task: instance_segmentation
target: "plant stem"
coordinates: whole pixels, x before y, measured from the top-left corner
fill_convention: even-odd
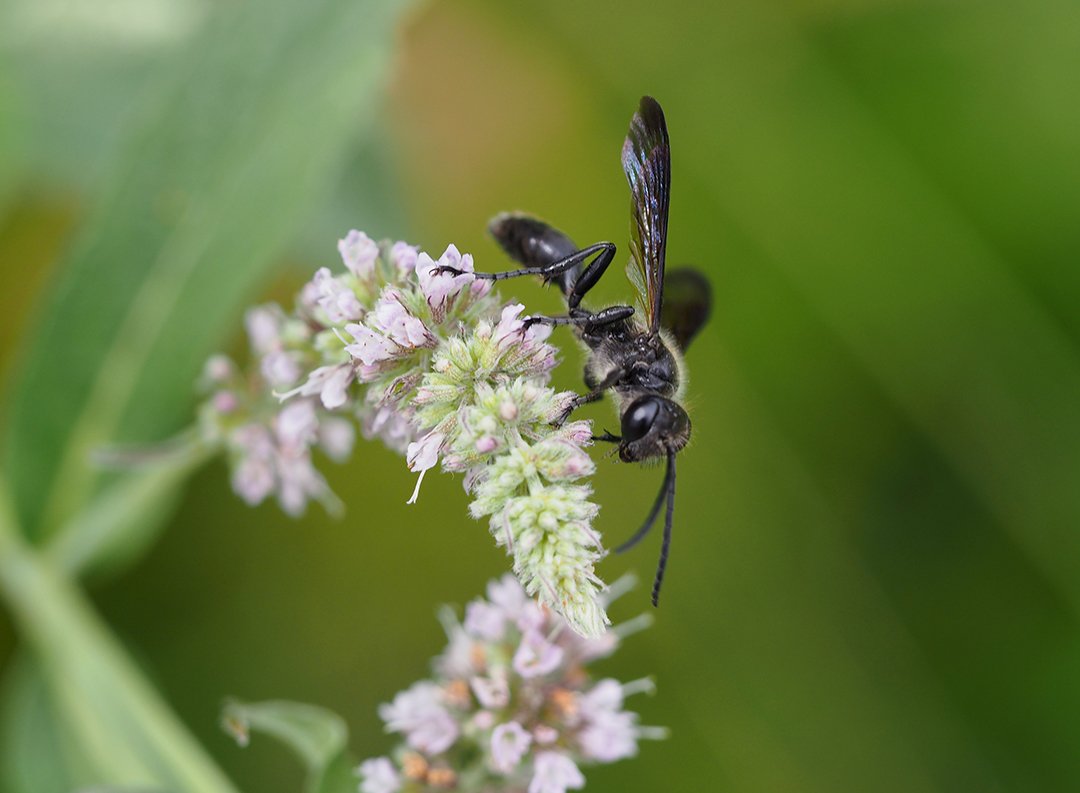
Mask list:
[[[24,638],[34,651],[55,702],[58,717],[75,738],[104,785],[162,788],[195,793],[236,793],[234,788],[138,669],[78,587],[27,545],[15,520],[4,481],[0,479],[0,591]]]

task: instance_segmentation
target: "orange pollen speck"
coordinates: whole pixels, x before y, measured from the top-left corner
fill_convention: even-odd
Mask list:
[[[574,686],[580,686],[586,681],[587,675],[583,667],[579,666],[574,666],[565,672],[564,680]]]
[[[577,713],[577,701],[575,693],[566,689],[558,688],[551,693],[551,701],[559,712],[566,718],[573,718]]]
[[[452,787],[456,782],[456,776],[453,770],[446,768],[431,768],[427,775],[427,783],[433,786],[447,788]]]
[[[470,650],[470,660],[473,666],[479,669],[483,669],[486,665],[486,654],[484,648],[481,644],[477,643],[478,644],[473,644]]]
[[[428,766],[427,762],[420,754],[409,752],[402,755],[402,769],[405,776],[410,779],[421,781],[425,778],[428,770]]]
[[[452,704],[461,707],[467,707],[470,701],[469,687],[465,680],[451,680],[444,688],[445,695],[448,701]]]

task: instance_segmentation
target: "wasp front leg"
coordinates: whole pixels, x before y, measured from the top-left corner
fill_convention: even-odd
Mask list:
[[[554,427],[562,426],[569,417],[575,410],[583,405],[600,400],[608,390],[616,385],[626,375],[626,370],[621,367],[615,367],[607,376],[586,394],[575,396],[555,421],[551,422]]]

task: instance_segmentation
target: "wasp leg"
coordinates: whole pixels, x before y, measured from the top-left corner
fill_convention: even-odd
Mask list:
[[[602,251],[581,273],[567,293],[567,301],[570,308],[576,308],[587,293],[597,283],[608,267],[613,259],[617,248],[612,243],[599,243],[591,248],[604,246]]]
[[[501,213],[491,220],[488,227],[490,233],[507,254],[521,265],[530,266],[548,266],[573,254],[580,249],[568,236],[538,218],[521,213]],[[581,267],[574,267],[558,275],[557,282],[564,295],[570,290],[580,275]]]
[[[573,309],[569,315],[555,317],[540,315],[531,316],[524,319],[525,330],[535,324],[542,324],[554,326],[565,325],[578,325],[587,333],[597,328],[628,318],[634,314],[635,310],[632,306],[613,306],[597,312],[588,312],[581,309]]]
[[[616,367],[594,388],[587,394],[575,396],[560,415],[557,420],[552,422],[552,426],[558,427],[562,425],[577,407],[600,400],[606,391],[614,386],[626,374],[626,370],[621,367]]]
[[[621,436],[617,436],[606,430],[602,435],[592,435],[590,440],[596,442],[621,443],[622,440]]]
[[[592,391],[587,394],[575,396],[555,421],[551,422],[552,426],[557,427],[561,427],[575,410],[585,404],[591,403],[600,400],[604,395],[605,389],[597,389]]]
[[[584,276],[595,268],[598,262],[604,260],[600,271],[606,268],[614,256],[616,249],[615,244],[608,242],[601,242],[587,247],[548,265],[524,267],[514,270],[491,273],[487,272],[479,272],[473,273],[477,279],[497,281],[529,275],[539,276],[546,280],[554,278],[581,265],[595,255],[596,260],[589,265],[575,283],[567,298],[572,307],[576,307],[579,297],[575,303],[571,296]],[[432,268],[432,276],[447,273],[455,276],[463,274],[464,270],[446,265],[440,265]]]

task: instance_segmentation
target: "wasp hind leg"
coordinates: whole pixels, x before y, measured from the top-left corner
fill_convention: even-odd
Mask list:
[[[537,275],[545,281],[559,280],[564,286],[567,304],[572,308],[577,308],[582,298],[596,283],[615,257],[616,245],[610,242],[598,242],[546,265],[537,265],[499,272],[476,272],[474,277],[487,281],[504,281],[510,278],[520,278],[524,275]],[[433,276],[448,273],[452,275],[460,275],[465,271],[445,264],[431,268]],[[582,273],[570,284],[566,284],[562,277],[579,269]],[[590,259],[594,259],[582,271],[581,267]]]

